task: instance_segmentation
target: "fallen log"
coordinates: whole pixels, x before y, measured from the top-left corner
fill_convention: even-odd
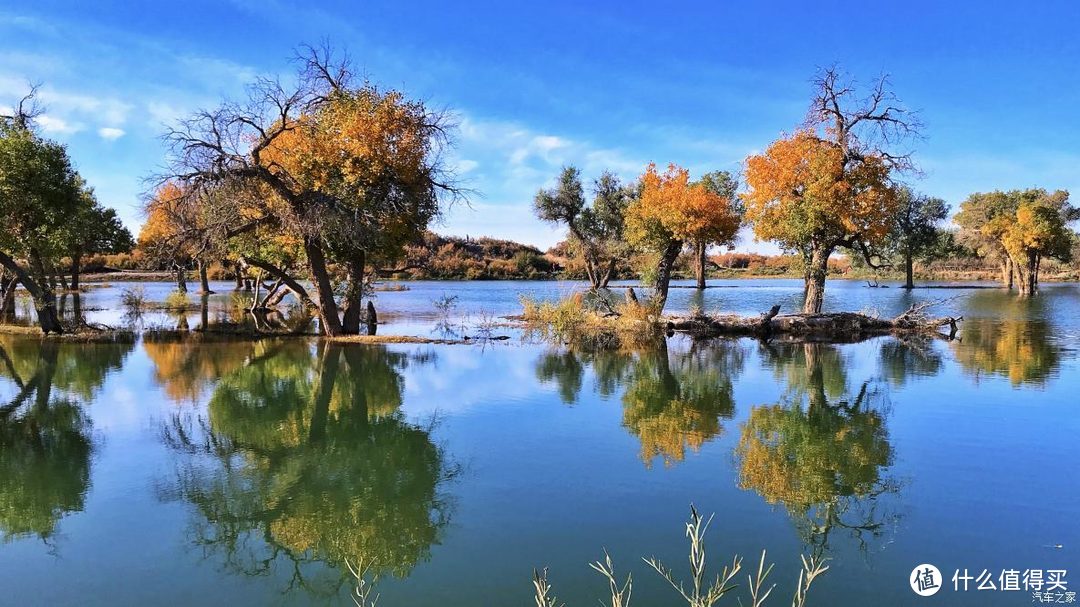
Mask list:
[[[704,315],[673,319],[668,324],[668,330],[686,333],[699,338],[723,336],[750,336],[767,339],[777,335],[788,335],[810,339],[849,342],[875,336],[891,334],[941,333],[941,328],[948,328],[950,340],[958,330],[957,324],[963,317],[930,317],[924,311],[936,302],[914,305],[896,318],[888,319],[851,312],[779,315],[780,305],[775,306],[768,312],[756,317],[729,315],[708,316]]]

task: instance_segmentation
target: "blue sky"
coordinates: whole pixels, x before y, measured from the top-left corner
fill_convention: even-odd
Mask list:
[[[562,164],[577,164],[590,179],[607,167],[631,179],[649,162],[683,164],[695,174],[711,169],[739,170],[743,159],[802,121],[810,93],[809,81],[819,66],[838,64],[864,83],[887,71],[904,104],[921,112],[926,138],[914,146],[923,175],[914,187],[956,205],[973,191],[1039,186],[1080,192],[1080,2],[806,2],[564,2],[394,2],[190,1],[172,6],[107,0],[72,3],[45,0],[33,4],[0,2],[0,106],[11,105],[30,80],[43,82],[42,99],[48,110],[40,124],[49,136],[68,143],[73,159],[106,204],[116,207],[132,230],[140,225],[139,202],[145,178],[162,166],[162,126],[197,108],[215,106],[223,96],[237,97],[254,75],[290,72],[289,58],[297,44],[325,40],[348,51],[361,71],[374,81],[454,111],[460,124],[452,159],[476,195],[470,205],[451,208],[437,232],[511,238],[546,248],[561,238],[561,232],[532,218],[530,203],[535,190],[551,183]],[[746,235],[738,248],[771,251]]]

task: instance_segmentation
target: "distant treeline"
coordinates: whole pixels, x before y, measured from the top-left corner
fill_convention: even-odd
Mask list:
[[[588,280],[585,265],[566,240],[543,252],[535,246],[498,238],[445,236],[428,231],[420,241],[406,246],[403,260],[394,267],[383,269],[379,278],[409,280]],[[711,278],[766,277],[802,278],[804,270],[802,256],[786,254],[769,255],[750,252],[728,252],[709,255],[708,273]],[[916,275],[923,280],[997,280],[1001,270],[995,262],[958,249],[950,257],[915,264]],[[170,271],[170,266],[136,248],[130,253],[92,255],[83,260],[83,272],[94,274],[115,271]],[[835,256],[828,261],[829,276],[840,278],[898,280],[903,278],[903,268],[872,269],[847,256]],[[1080,266],[1049,260],[1045,277],[1052,280],[1074,280],[1080,278]],[[676,261],[676,277],[691,278],[695,272],[693,253],[687,252]],[[633,267],[635,258],[631,256],[617,263],[613,278],[619,280],[634,279],[638,276]],[[235,266],[213,263],[208,268],[209,279],[224,280],[235,278]]]

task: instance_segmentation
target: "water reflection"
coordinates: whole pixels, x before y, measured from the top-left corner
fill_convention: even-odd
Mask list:
[[[959,340],[954,343],[955,358],[966,372],[977,379],[985,375],[997,375],[1008,378],[1013,386],[1028,384],[1043,386],[1049,378],[1055,375],[1062,362],[1062,348],[1054,339],[1055,329],[1047,321],[1033,320],[972,318],[963,322]]]
[[[35,536],[47,542],[55,535],[59,520],[69,513],[81,511],[90,485],[91,454],[95,451],[90,421],[82,404],[89,401],[109,373],[120,368],[133,344],[80,345],[33,341],[0,335],[0,377],[10,384],[15,395],[0,406],[0,532],[5,543],[19,538]]]
[[[580,352],[565,350],[548,352],[538,360],[536,374],[541,381],[555,383],[564,402],[572,404],[578,400],[587,367],[592,369],[597,393],[606,398],[622,386],[623,424],[641,443],[641,458],[648,467],[659,457],[667,467],[683,460],[688,449],[694,451],[723,433],[722,421],[734,416],[733,379],[742,371],[745,355],[744,344],[731,340],[715,340],[695,344],[686,351],[671,351],[664,341],[659,348],[633,353],[618,351]]]
[[[883,377],[896,387],[901,387],[914,378],[933,376],[942,371],[944,362],[942,354],[935,345],[938,340],[930,337],[906,336],[904,337],[884,340],[880,347],[879,362]]]
[[[206,417],[175,416],[163,427],[166,444],[188,456],[165,496],[192,504],[199,515],[191,530],[191,542],[221,556],[231,571],[247,575],[285,574],[289,589],[300,588],[319,594],[336,594],[348,577],[346,563],[364,562],[375,573],[406,576],[417,563],[427,559],[432,545],[438,542],[452,510],[442,487],[458,470],[431,439],[431,428],[409,423],[399,410],[403,390],[402,367],[431,359],[377,348],[291,341],[264,344],[244,363],[223,377],[211,393]]]
[[[760,494],[768,503],[783,505],[796,522],[805,542],[819,555],[828,552],[831,532],[840,528],[855,538],[862,549],[885,533],[894,519],[878,498],[899,490],[899,483],[885,474],[894,457],[885,420],[888,407],[886,385],[867,379],[854,392],[849,391],[845,359],[838,348],[818,343],[772,345],[765,347],[765,361],[786,385],[786,392],[779,403],[754,407],[743,426],[736,450],[740,487]]]

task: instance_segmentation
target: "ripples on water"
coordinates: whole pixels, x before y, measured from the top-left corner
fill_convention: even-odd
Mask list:
[[[549,565],[558,596],[572,604],[592,604],[604,585],[584,564],[609,550],[621,571],[633,571],[639,604],[669,604],[672,594],[638,558],[655,555],[674,565],[684,560],[682,525],[689,502],[717,515],[709,545],[718,564],[735,551],[751,558],[767,547],[786,596],[801,552],[830,557],[832,568],[810,598],[823,605],[909,605],[907,576],[914,565],[929,561],[950,575],[954,569],[1065,568],[1078,563],[1077,412],[1080,293],[1075,285],[1046,285],[1041,296],[1025,301],[995,290],[869,289],[855,283],[829,282],[827,306],[895,314],[917,300],[948,297],[941,311],[965,316],[958,341],[883,338],[847,345],[670,340],[666,348],[645,352],[582,352],[540,344],[472,346],[341,346],[300,339],[205,343],[161,338],[128,344],[77,345],[0,335],[0,580],[13,604],[348,604],[349,581],[344,563],[364,558],[379,574],[384,604],[528,604],[530,569]],[[457,294],[450,324],[465,326],[469,316],[515,314],[519,292],[556,298],[574,288],[568,283],[409,283],[410,291],[378,294],[387,334],[436,332],[432,300]],[[749,281],[730,288],[673,290],[672,308],[704,307],[753,314],[779,302],[790,309],[799,295],[795,281]],[[94,322],[113,322],[121,286],[92,290],[80,303]],[[949,605],[1014,605],[1030,596],[950,592]],[[206,307],[183,319],[189,326],[228,315],[230,293],[221,285]],[[175,328],[181,319],[161,312],[147,322]],[[149,299],[163,299],[171,285],[147,286]]]

